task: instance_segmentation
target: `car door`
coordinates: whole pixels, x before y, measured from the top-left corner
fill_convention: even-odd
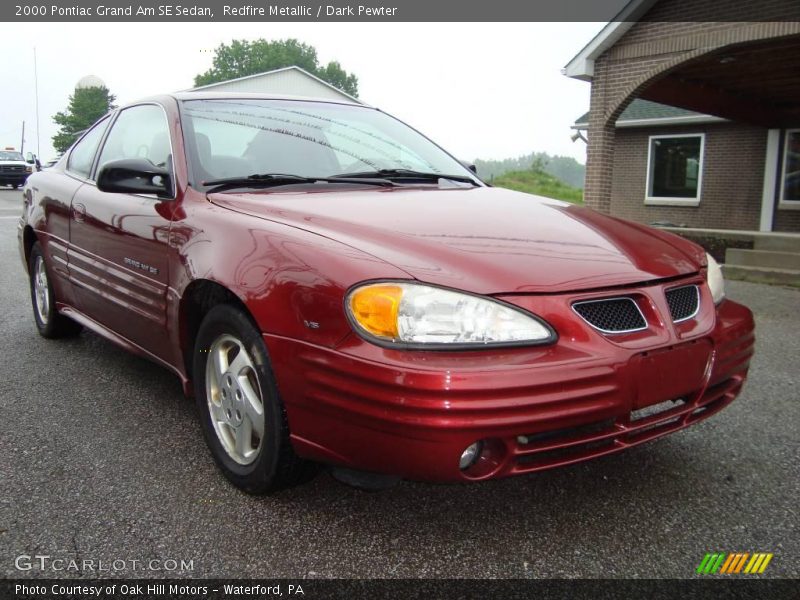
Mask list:
[[[169,275],[168,271],[169,211],[165,205],[170,200],[160,200],[156,196],[101,192],[93,181],[82,186],[73,197],[71,211],[69,268],[79,311],[131,342],[162,359],[169,359],[166,325],[166,297]],[[141,158],[172,169],[172,151],[168,124],[164,108],[157,104],[142,104],[123,109],[116,117],[104,142],[95,166],[93,180],[106,162],[120,159]]]

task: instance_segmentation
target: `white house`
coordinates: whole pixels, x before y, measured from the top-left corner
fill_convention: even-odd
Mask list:
[[[297,66],[292,66],[284,68],[206,85],[195,88],[188,91],[207,91],[259,93],[296,96],[362,103],[361,101],[324,81],[318,77]]]

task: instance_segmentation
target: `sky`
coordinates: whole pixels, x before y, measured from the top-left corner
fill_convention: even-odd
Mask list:
[[[211,67],[214,47],[234,39],[283,39],[292,37],[316,47],[321,64],[336,59],[344,69],[359,76],[359,98],[405,121],[463,160],[511,158],[537,151],[569,156],[585,163],[585,143],[571,141],[571,123],[588,109],[590,84],[565,77],[560,70],[605,24],[601,23],[57,23],[1,23],[0,36],[6,49],[0,71],[0,147],[20,147],[22,120],[26,121],[25,151],[37,151],[34,46],[37,56],[39,111],[39,155],[44,161],[54,156],[51,139],[58,129],[51,119],[56,112],[64,110],[78,80],[89,73],[100,77],[122,105],[146,96],[190,88],[195,75]]]

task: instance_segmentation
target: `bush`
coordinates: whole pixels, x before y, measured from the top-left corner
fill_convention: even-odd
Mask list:
[[[583,204],[583,190],[569,185],[549,174],[539,169],[534,169],[526,171],[513,171],[494,178],[491,182],[494,186],[565,201],[578,204]]]

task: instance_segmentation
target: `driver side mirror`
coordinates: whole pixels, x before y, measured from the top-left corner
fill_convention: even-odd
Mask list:
[[[460,160],[459,162],[465,167],[477,175],[477,169],[476,165],[471,163],[468,161]]]
[[[123,159],[108,162],[102,166],[97,177],[97,186],[99,190],[104,192],[138,194],[154,194],[162,199],[169,199],[173,198],[172,189],[172,179],[169,171],[144,159]]]

